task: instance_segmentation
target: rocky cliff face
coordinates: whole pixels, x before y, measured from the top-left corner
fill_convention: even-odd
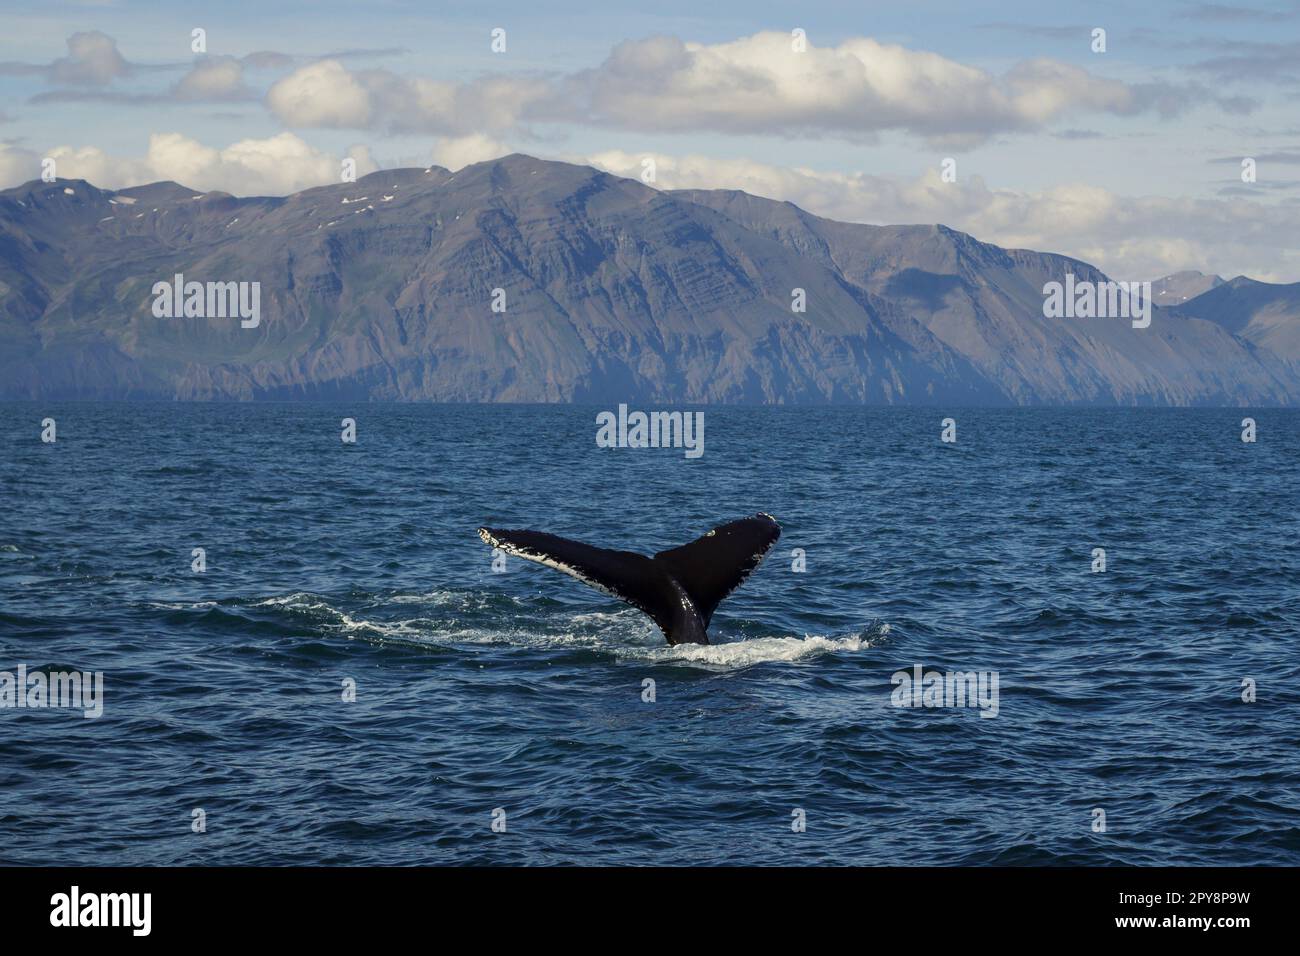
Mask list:
[[[1289,403],[1300,397],[1300,372],[1262,352],[1244,331],[1201,311],[1157,312],[1149,329],[1133,329],[1125,319],[1044,319],[1042,285],[1072,272],[1080,278],[1103,278],[1091,266],[1064,257],[993,247],[941,226],[872,227],[821,220],[793,206],[732,192],[662,192],[585,167],[512,156],[460,170],[394,170],[281,198],[238,198],[164,183],[110,193],[81,181],[34,182],[0,194],[0,398],[335,398],[467,401],[966,403]],[[180,273],[190,282],[260,282],[260,322],[245,329],[237,316],[155,316],[153,286]],[[803,289],[805,311],[790,308],[795,289]]]
[[[1239,276],[1192,299],[1173,310],[1176,315],[1191,318],[1200,318],[1213,322],[1243,341],[1288,362],[1300,362],[1300,283],[1278,285],[1260,282]]]
[[[1300,379],[1300,283],[1284,284],[1263,283],[1240,276],[1221,284],[1173,309],[1173,316],[1190,320],[1200,319],[1216,324],[1248,347],[1259,362],[1269,369],[1279,382],[1292,383]],[[1292,384],[1291,393],[1294,402],[1295,388]]]

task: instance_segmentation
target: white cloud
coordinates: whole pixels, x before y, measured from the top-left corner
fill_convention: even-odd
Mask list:
[[[323,60],[302,67],[273,84],[267,95],[267,105],[286,125],[304,127],[328,127],[363,128],[369,125],[373,113],[368,90],[338,60]]]
[[[79,85],[103,86],[116,79],[130,74],[131,67],[118,51],[115,40],[99,31],[73,33],[67,40],[69,54],[53,63],[49,69],[49,77],[52,82]]]
[[[99,31],[76,32],[67,37],[68,55],[46,64],[11,61],[0,62],[0,75],[41,76],[52,84],[103,88],[119,78],[130,76],[137,69],[121,55],[113,38]]]
[[[244,139],[219,150],[177,133],[152,133],[144,157],[115,157],[96,147],[58,146],[40,156],[30,151],[0,146],[0,175],[6,184],[13,185],[39,177],[41,157],[54,158],[58,177],[84,179],[101,188],[121,188],[169,179],[201,191],[220,190],[239,195],[280,195],[340,181],[341,156],[320,151],[288,131],[266,139]],[[367,147],[353,147],[346,155],[356,160],[358,176],[378,169]]]
[[[802,52],[795,51],[790,34],[764,32],[724,43],[701,44],[668,37],[623,42],[598,68],[573,75],[565,84],[567,98],[586,102],[587,121],[638,129],[673,131],[699,130],[791,136],[809,134],[866,139],[883,130],[903,130],[935,143],[969,147],[996,133],[1035,130],[1070,116],[1103,113],[1129,115],[1153,110],[1168,116],[1201,101],[1218,101],[1209,90],[1165,83],[1130,84],[1097,76],[1084,69],[1047,58],[1026,59],[999,76],[934,53],[853,37],[834,47],[818,47],[809,42]],[[1234,109],[1249,109],[1249,103],[1233,101]]]
[[[456,171],[468,165],[497,158],[512,153],[511,149],[504,144],[481,134],[473,134],[462,137],[443,138],[435,147],[432,154],[432,161],[437,165]]]
[[[1288,282],[1300,278],[1300,252],[1294,244],[1295,203],[1269,205],[1249,200],[1127,197],[1093,185],[1069,183],[1034,192],[995,188],[978,176],[963,177],[958,183],[942,183],[937,168],[913,179],[776,166],[744,159],[656,155],[657,188],[739,189],[763,197],[790,201],[812,213],[839,220],[873,223],[942,223],[1001,246],[1064,253],[1098,265],[1118,279],[1144,279],[1186,269]],[[170,179],[201,190],[221,189],[238,195],[281,194],[338,181],[340,156],[320,151],[290,132],[265,139],[245,139],[218,150],[177,133],[152,134],[145,156],[114,157],[97,148],[61,146],[42,154],[12,145],[0,145],[0,183],[12,185],[39,177],[41,156],[55,157],[58,175],[112,188]],[[508,146],[482,134],[441,139],[433,150],[433,162],[454,169],[509,153]],[[610,150],[587,157],[564,157],[639,180],[644,155]],[[350,149],[361,176],[377,168],[366,148]]]
[[[0,186],[13,186],[40,176],[40,157],[30,150],[0,142]]]
[[[204,101],[245,99],[252,95],[250,90],[245,86],[242,63],[234,57],[217,56],[202,59],[172,87],[172,95],[179,99]]]
[[[266,101],[272,113],[288,127],[379,129],[394,132],[421,132],[459,136],[514,127],[529,113],[531,105],[548,96],[546,84],[519,77],[491,77],[460,84],[399,75],[386,70],[349,71],[339,60],[323,60],[300,67],[271,86]]]
[[[434,132],[445,135],[508,131],[530,122],[556,121],[654,131],[691,131],[780,135],[832,135],[851,140],[866,140],[885,130],[903,130],[936,144],[972,146],[997,133],[1036,130],[1070,116],[1092,114],[1174,113],[1215,96],[1201,88],[1163,83],[1129,84],[1095,75],[1082,68],[1045,58],[1025,60],[999,76],[937,54],[855,37],[833,47],[808,46],[797,53],[788,34],[765,32],[727,42],[708,45],[665,36],[619,43],[599,67],[563,75],[499,75],[459,84],[398,75],[385,70],[351,71],[336,59],[302,66],[273,85],[266,101],[274,114],[287,126],[357,128]]]
[[[955,183],[942,183],[937,168],[913,179],[775,166],[746,160],[721,160],[700,156],[655,156],[658,189],[738,189],[768,198],[789,201],[817,215],[839,220],[878,224],[939,222],[1000,246],[1066,254],[1093,263],[1119,279],[1148,279],[1189,268],[1231,276],[1242,274],[1267,281],[1294,282],[1300,274],[1300,253],[1294,247],[1296,208],[1238,200],[1203,200],[1124,196],[1087,184],[1064,184],[1037,193],[990,188],[982,177],[972,176]],[[588,157],[586,161],[609,172],[639,179],[644,155],[610,151]]]

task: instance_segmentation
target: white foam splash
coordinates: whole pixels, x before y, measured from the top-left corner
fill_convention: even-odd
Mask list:
[[[425,593],[410,594],[400,593],[390,595],[385,599],[385,603],[398,605],[409,604],[430,604],[439,605],[447,603],[451,600],[453,592],[447,591],[433,591]]]
[[[436,623],[428,619],[419,618],[402,621],[384,622],[355,618],[343,612],[333,611],[338,618],[337,628],[347,633],[366,632],[374,633],[384,638],[402,638],[419,641],[427,637]]]
[[[252,603],[250,607],[276,606],[299,605],[314,603],[314,606],[323,607],[327,606],[320,602],[315,602],[311,600],[314,596],[306,592],[296,592],[292,594],[280,597],[273,597]]]
[[[420,593],[406,593],[400,592],[376,598],[375,603],[381,605],[395,605],[422,604],[438,606],[451,606],[461,608],[484,608],[488,606],[489,597],[485,594],[445,589],[436,589],[431,591]],[[507,600],[517,605],[525,603],[518,598],[507,595],[494,595],[493,600]]]
[[[253,607],[283,607],[289,610],[318,612],[327,619],[321,626],[350,634],[361,632],[370,632],[384,638],[401,638],[414,639],[427,636],[436,622],[423,618],[389,622],[366,620],[337,609],[316,596],[306,592],[297,592],[287,596],[267,598],[249,605]]]
[[[644,660],[659,663],[696,663],[727,668],[746,667],[761,663],[790,662],[830,654],[859,652],[874,645],[873,635],[834,637],[808,635],[804,637],[778,637],[756,638],[708,645],[688,644],[650,648],[616,648],[616,654],[621,659]]]
[[[632,609],[574,614],[562,612],[565,630],[547,632],[534,623],[484,627],[460,622],[420,617],[389,621],[373,620],[335,608],[320,596],[306,591],[254,601],[249,607],[273,607],[316,616],[315,625],[323,630],[371,640],[391,640],[428,647],[450,647],[470,645],[509,645],[535,650],[590,650],[610,653],[618,660],[736,669],[762,663],[793,662],[830,654],[854,653],[870,648],[889,634],[889,624],[880,623],[859,634],[840,636],[777,636],[730,640],[715,634],[716,644],[666,646],[662,633],[647,617]],[[485,597],[476,593],[444,589],[418,594],[400,593],[376,597],[373,606],[425,604],[459,609],[463,607],[485,608]],[[155,605],[172,608],[212,607],[211,601],[188,605]]]
[[[570,619],[573,624],[581,626],[599,626],[608,627],[616,625],[625,625],[631,622],[641,623],[647,620],[636,610],[620,610],[611,612],[591,612],[574,615]],[[659,633],[657,629],[653,629],[655,634]],[[647,628],[651,627],[647,623]]]

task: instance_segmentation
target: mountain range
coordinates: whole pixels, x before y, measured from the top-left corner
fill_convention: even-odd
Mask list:
[[[0,193],[0,399],[332,399],[473,402],[1256,405],[1300,404],[1300,283],[1283,285],[1182,272],[1152,283],[1156,307],[1147,329],[1118,318],[1047,318],[1043,306],[1046,282],[1107,280],[1097,268],[1067,256],[998,247],[941,225],[874,226],[823,219],[792,205],[736,191],[660,190],[588,167],[515,155],[461,169],[396,169],[283,197],[238,197],[165,183],[108,191],[81,180],[34,181]],[[259,282],[260,321],[248,328],[236,317],[155,315],[156,286],[179,274],[188,282]]]

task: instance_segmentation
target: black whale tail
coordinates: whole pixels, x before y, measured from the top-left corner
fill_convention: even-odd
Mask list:
[[[631,552],[598,548],[558,536],[527,530],[477,529],[483,541],[508,553],[555,568],[642,610],[657,623],[670,644],[691,643],[707,644],[707,628],[718,605],[744,582],[779,538],[780,527],[772,516],[762,513],[722,525],[689,543],[648,557]]]

